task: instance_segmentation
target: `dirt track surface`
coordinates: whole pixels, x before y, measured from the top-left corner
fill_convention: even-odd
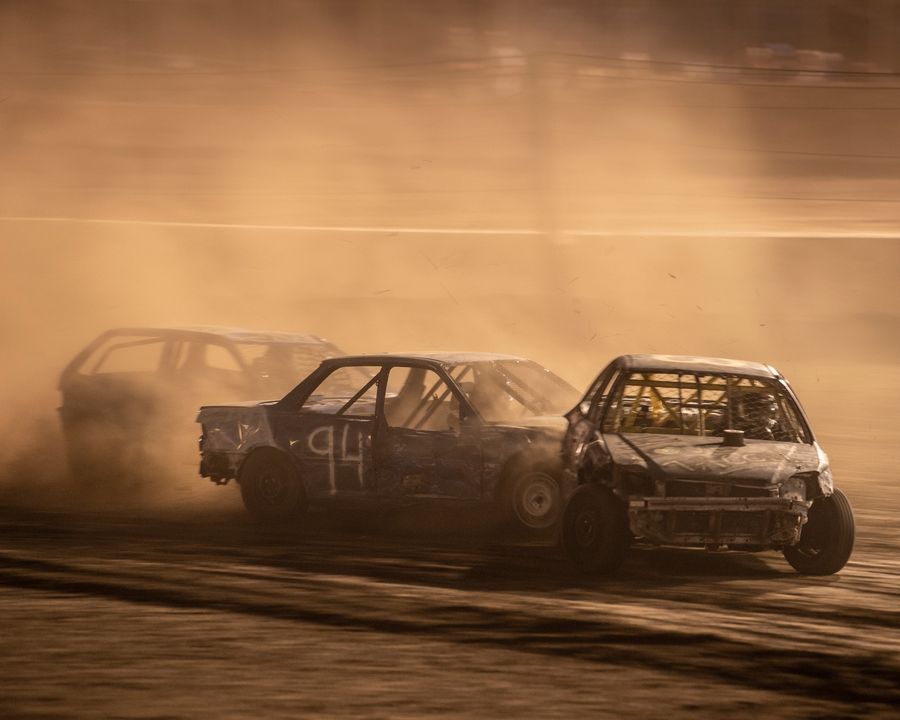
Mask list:
[[[900,567],[884,516],[858,508],[858,521],[864,530],[851,563],[838,577],[804,578],[795,574],[780,556],[634,549],[623,572],[612,579],[583,579],[567,570],[553,541],[523,541],[498,536],[482,519],[457,512],[422,518],[420,511],[373,523],[317,513],[302,527],[260,528],[248,521],[231,495],[213,508],[105,513],[0,508],[0,603],[5,627],[0,649],[0,715],[7,717],[336,717],[565,717],[574,715],[659,717],[810,716],[889,717],[900,703],[900,634],[896,599]]]

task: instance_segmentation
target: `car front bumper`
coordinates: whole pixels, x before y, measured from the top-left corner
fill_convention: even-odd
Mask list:
[[[728,497],[645,497],[629,499],[629,524],[634,535],[658,544],[691,546],[704,545],[729,546],[780,547],[798,542],[802,526],[806,521],[809,503],[788,498]]]

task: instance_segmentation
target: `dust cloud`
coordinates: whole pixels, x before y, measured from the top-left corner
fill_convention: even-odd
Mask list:
[[[392,10],[381,4],[274,3],[256,10],[242,3],[6,3],[0,7],[2,62],[0,173],[0,328],[3,334],[0,467],[13,492],[64,477],[55,385],[63,365],[101,330],[118,326],[220,325],[317,333],[350,352],[428,349],[494,350],[532,356],[583,388],[611,357],[626,352],[665,352],[738,357],[771,362],[787,372],[825,436],[844,433],[840,408],[850,407],[856,424],[865,423],[869,403],[897,404],[900,349],[900,248],[890,236],[898,227],[896,88],[762,82],[698,74],[642,74],[566,48],[531,15],[467,17],[462,10]],[[897,440],[886,419],[866,436]]]

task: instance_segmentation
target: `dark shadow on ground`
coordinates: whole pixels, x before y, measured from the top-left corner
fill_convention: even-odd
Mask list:
[[[43,544],[91,542],[121,555],[140,554],[148,542],[175,557],[214,555],[228,561],[244,559],[275,569],[336,575],[352,575],[385,581],[489,591],[550,593],[567,590],[640,594],[663,590],[706,588],[709,593],[717,593],[717,587],[735,580],[802,583],[810,580],[795,574],[778,553],[710,552],[700,549],[662,548],[636,544],[630,549],[623,568],[608,576],[583,576],[566,561],[554,530],[532,536],[500,527],[488,510],[413,507],[378,511],[315,509],[299,520],[277,524],[259,524],[237,507],[202,510],[187,508],[140,512],[128,511],[82,512],[35,510],[17,507],[0,507],[0,518],[6,538],[35,538]],[[820,586],[826,579],[811,580]]]

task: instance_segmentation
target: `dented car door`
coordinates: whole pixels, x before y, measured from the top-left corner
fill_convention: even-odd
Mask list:
[[[375,429],[375,409],[381,368],[373,366],[357,367],[338,367],[325,378],[297,410],[287,410],[277,425],[276,441],[297,460],[302,472],[307,494],[311,497],[357,496],[374,491],[373,436]]]
[[[388,369],[383,407],[376,433],[375,457],[377,493],[384,496],[437,497],[460,499],[477,499],[481,497],[482,469],[481,446],[477,424],[462,421],[460,395],[445,376],[429,368],[397,365]]]

